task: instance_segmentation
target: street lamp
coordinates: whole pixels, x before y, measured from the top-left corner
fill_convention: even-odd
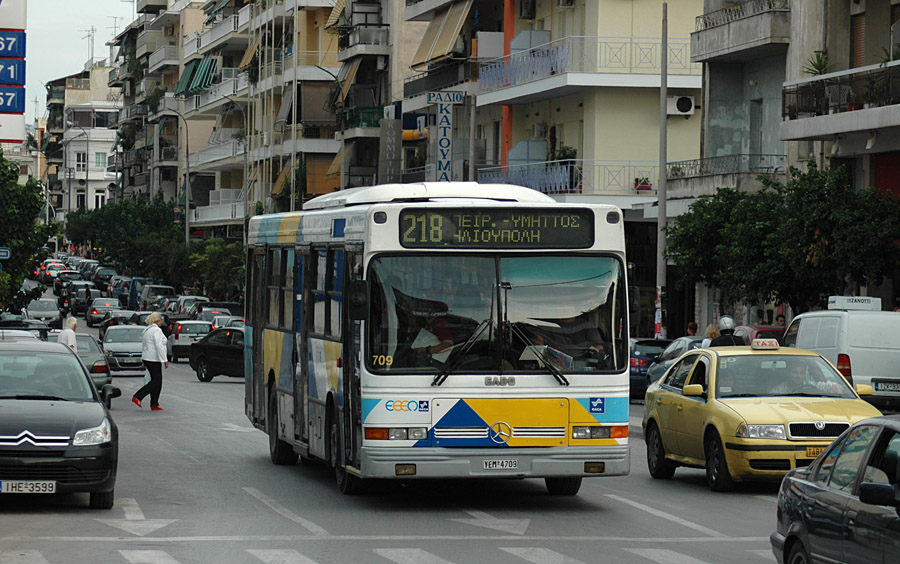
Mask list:
[[[184,215],[185,233],[185,243],[188,248],[190,244],[190,212],[191,186],[189,162],[189,137],[188,122],[184,116],[177,110],[171,109],[176,115],[182,119],[185,129],[185,168],[186,172],[185,177],[185,211]]]
[[[244,201],[244,218],[248,217],[249,211],[248,203],[249,193],[249,165],[248,161],[249,147],[248,139],[249,129],[249,122],[247,114],[241,105],[234,99],[230,96],[226,95],[224,97],[227,99],[241,112],[244,123],[244,136],[243,140],[244,146],[244,162],[243,179],[244,187],[243,191]],[[243,240],[245,247],[247,243],[247,230],[245,225],[243,231]]]

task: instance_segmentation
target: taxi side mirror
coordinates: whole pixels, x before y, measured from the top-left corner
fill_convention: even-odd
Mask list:
[[[863,384],[858,384],[854,387],[856,391],[859,396],[868,396],[874,394],[874,390],[871,385]]]
[[[684,396],[691,397],[698,397],[703,395],[704,391],[704,387],[699,384],[689,384],[684,386],[682,392]]]

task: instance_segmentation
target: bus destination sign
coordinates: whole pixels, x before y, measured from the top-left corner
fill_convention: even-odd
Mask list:
[[[594,242],[594,213],[587,209],[571,209],[486,208],[474,209],[416,209],[402,209],[400,216],[400,244],[406,248],[497,248],[508,249],[531,248],[589,248]]]

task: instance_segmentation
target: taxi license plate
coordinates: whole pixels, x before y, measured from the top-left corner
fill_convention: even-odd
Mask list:
[[[809,458],[814,458],[821,454],[824,451],[826,447],[822,446],[816,447],[806,447],[806,456]]]
[[[484,470],[501,470],[518,469],[518,459],[493,459],[491,460],[483,460]]]
[[[56,493],[56,481],[15,481],[5,480],[0,483],[0,493],[35,494],[52,494]]]
[[[874,386],[876,391],[887,391],[900,392],[900,382],[880,382],[876,381]]]

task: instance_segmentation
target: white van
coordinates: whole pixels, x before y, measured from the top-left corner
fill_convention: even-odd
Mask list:
[[[863,398],[877,407],[900,406],[900,313],[896,312],[853,309],[830,309],[803,313],[793,319],[784,336],[784,346],[806,349],[817,352],[829,360],[853,385],[864,384],[873,386],[874,394]],[[838,305],[830,303],[829,307],[854,307],[850,303],[838,301]]]

